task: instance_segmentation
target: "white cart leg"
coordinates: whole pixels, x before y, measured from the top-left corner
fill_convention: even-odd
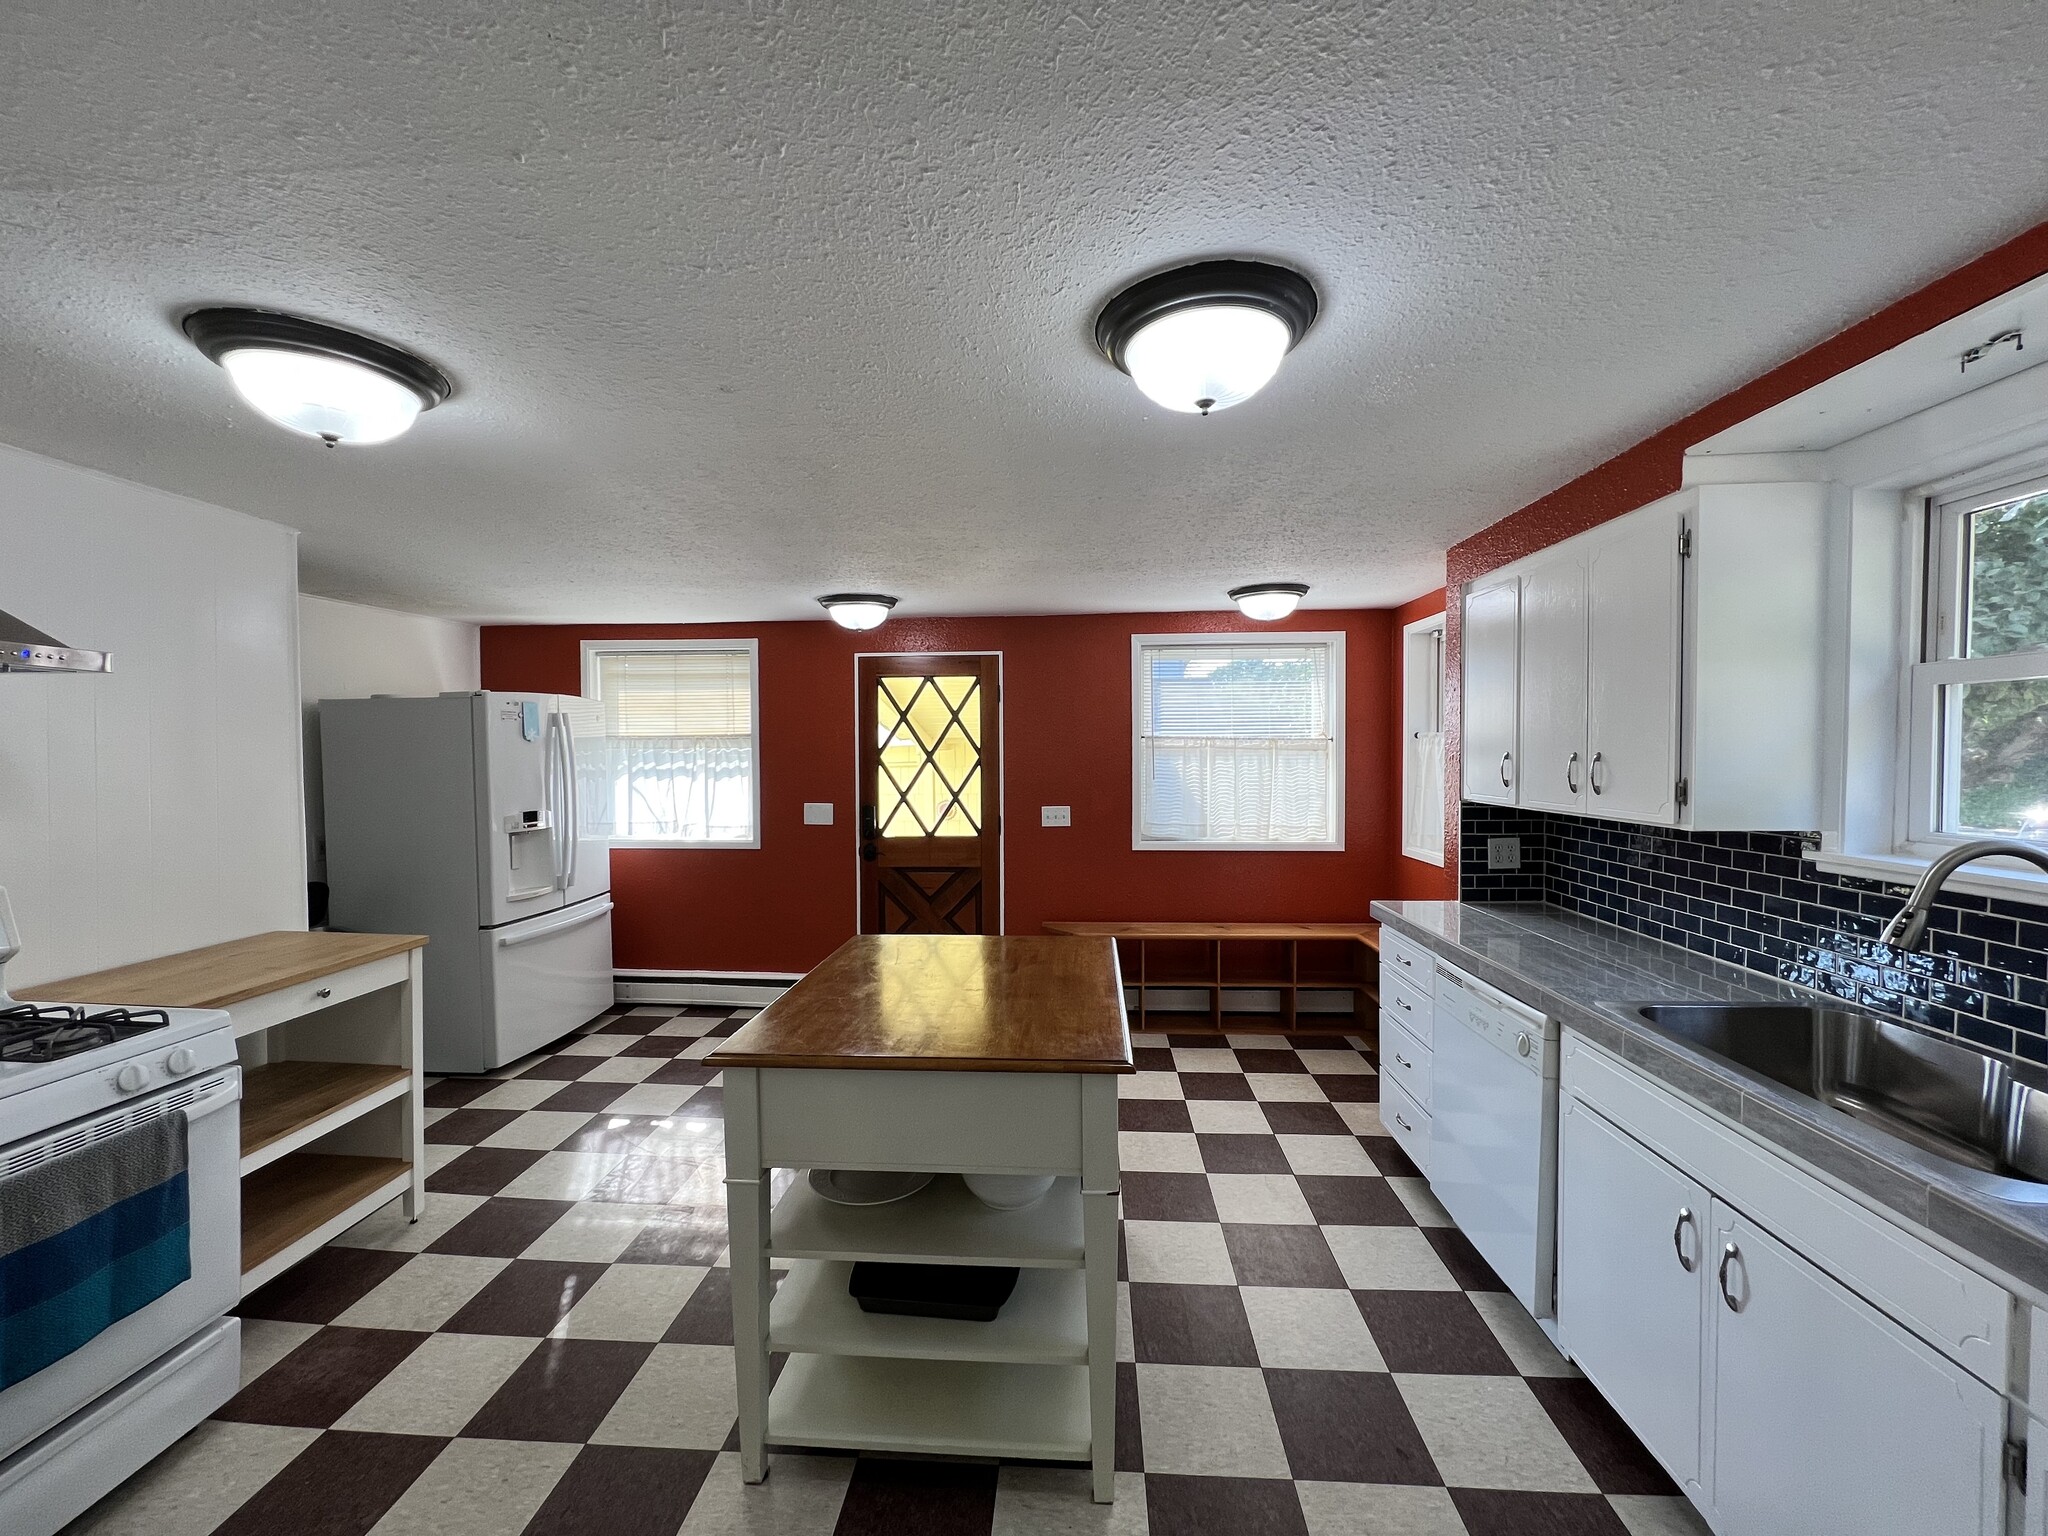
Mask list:
[[[1120,1175],[1117,1156],[1116,1078],[1107,1074],[1082,1077],[1083,1203],[1093,1498],[1104,1504],[1114,1500],[1117,1223],[1120,1198]]]
[[[767,1256],[770,1184],[760,1160],[758,1070],[728,1068],[723,1075],[731,1284],[742,1478],[748,1485],[762,1482],[767,1474],[765,1446],[768,1387],[768,1308],[770,1295]]]
[[[408,1222],[416,1222],[423,1213],[426,1199],[426,1171],[425,1167],[422,1044],[423,1023],[422,950],[417,947],[409,952],[407,980],[394,990],[400,1046],[400,1061],[412,1075],[401,1113],[401,1135],[413,1173],[403,1195],[403,1210]]]

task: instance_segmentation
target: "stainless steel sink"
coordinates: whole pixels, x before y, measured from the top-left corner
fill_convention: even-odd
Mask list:
[[[1635,1009],[1644,1021],[1717,1057],[1875,1126],[1962,1167],[2048,1184],[2048,1073],[2003,1061],[1962,1043],[1854,1009],[1816,1004],[1650,1004]]]

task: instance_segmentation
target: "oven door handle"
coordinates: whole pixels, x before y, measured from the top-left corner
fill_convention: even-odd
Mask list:
[[[236,1103],[240,1098],[239,1069],[232,1069],[221,1075],[219,1085],[211,1088],[183,1109],[189,1123],[195,1123],[228,1106]]]

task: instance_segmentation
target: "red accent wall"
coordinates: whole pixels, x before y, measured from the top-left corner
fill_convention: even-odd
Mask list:
[[[1399,840],[1402,794],[1399,778],[1403,756],[1401,694],[1404,671],[1402,633],[1407,625],[1445,612],[1446,591],[1441,587],[1394,610],[1392,617],[1393,647],[1391,661],[1394,737],[1394,780],[1390,814],[1394,837],[1389,894],[1398,899],[1435,900],[1456,899],[1458,883],[1455,863],[1448,852],[1457,846],[1456,829],[1450,822],[1456,801],[1447,794],[1445,807],[1447,856],[1445,866],[1436,866],[1401,855]],[[1454,685],[1454,680],[1447,679],[1447,695]]]
[[[492,690],[580,692],[580,641],[605,638],[753,638],[760,643],[762,846],[756,850],[622,849],[613,851],[615,960],[620,968],[795,972],[813,966],[855,930],[854,657],[859,652],[1001,651],[1003,658],[1006,932],[1033,933],[1048,919],[1341,921],[1366,918],[1370,901],[1393,890],[1399,838],[1394,614],[1373,610],[1303,613],[1274,626],[1216,613],[895,619],[871,634],[853,635],[826,621],[702,626],[488,626],[482,632],[482,683]],[[1131,636],[1157,632],[1270,632],[1342,629],[1346,636],[1346,850],[1341,853],[1138,852],[1131,849]],[[805,801],[833,802],[834,826],[803,825]],[[1041,804],[1072,806],[1071,828],[1041,828]]]
[[[1447,626],[1447,730],[1450,734],[1446,770],[1448,841],[1453,869],[1457,842],[1460,613],[1455,593],[1477,577],[1635,509],[1680,488],[1683,454],[1688,447],[2048,272],[2048,224],[2043,222],[1677,421],[1447,551],[1447,585],[1452,595]]]

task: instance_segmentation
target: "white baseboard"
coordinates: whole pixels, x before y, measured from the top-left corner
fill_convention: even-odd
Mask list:
[[[762,1006],[779,996],[800,977],[800,973],[752,973],[633,970],[615,974],[615,997],[619,1002],[637,1004],[703,1004],[739,1006]]]

